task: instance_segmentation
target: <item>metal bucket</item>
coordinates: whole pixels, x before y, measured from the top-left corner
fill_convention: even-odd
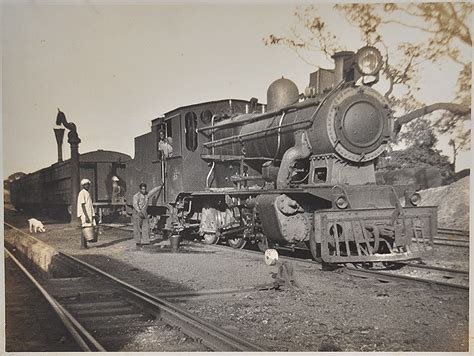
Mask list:
[[[97,226],[89,226],[85,227],[82,227],[82,231],[84,238],[88,241],[96,240],[97,241],[98,234],[98,230]]]
[[[180,235],[171,235],[170,239],[171,251],[174,252],[178,252],[180,245]]]

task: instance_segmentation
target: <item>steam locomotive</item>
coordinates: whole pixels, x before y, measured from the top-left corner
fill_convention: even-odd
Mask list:
[[[375,164],[384,151],[393,131],[392,111],[386,99],[372,87],[378,81],[383,59],[377,49],[366,46],[355,53],[350,51],[338,52],[333,56],[335,68],[331,70],[320,69],[310,75],[310,86],[301,95],[295,84],[286,78],[277,79],[268,89],[266,107],[255,100],[221,100],[177,108],[152,121],[151,131],[135,139],[135,157],[127,163],[127,201],[131,202],[135,188],[143,181],[150,186],[162,186],[158,194],[150,200],[148,211],[154,218],[154,229],[168,236],[198,234],[210,245],[222,240],[237,249],[249,242],[256,243],[263,250],[269,247],[307,245],[315,259],[330,263],[394,261],[419,257],[432,249],[432,239],[437,229],[436,207],[419,207],[419,194],[403,186],[376,185]],[[164,142],[171,147],[166,152],[162,149]]]

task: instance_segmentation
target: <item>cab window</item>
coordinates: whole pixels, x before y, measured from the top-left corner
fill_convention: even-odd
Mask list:
[[[186,148],[190,151],[194,152],[197,148],[198,144],[198,137],[196,129],[197,129],[197,115],[193,112],[189,112],[185,114],[185,138]]]
[[[156,134],[156,138],[157,142],[156,143],[158,157],[158,160],[169,158],[173,156],[173,151],[172,128],[172,123],[170,119],[165,122],[159,124],[155,126]]]

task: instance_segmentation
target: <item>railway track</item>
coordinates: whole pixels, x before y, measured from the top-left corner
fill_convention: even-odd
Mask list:
[[[411,262],[402,262],[398,263],[398,267],[403,267],[403,270],[389,270],[363,269],[359,267],[349,265],[342,267],[349,274],[364,278],[375,278],[379,280],[406,283],[421,283],[461,289],[469,289],[469,271],[424,264],[410,261]],[[261,255],[263,252],[246,249],[234,249],[228,246],[222,245],[210,245],[198,243],[207,247],[226,250],[230,249],[238,253]],[[309,258],[300,258],[288,256],[283,256],[280,254],[279,258],[283,260],[292,261],[300,263],[322,266],[322,264]],[[463,230],[443,229],[439,229],[440,232],[448,234],[453,232],[464,238],[464,240],[468,244],[467,240],[469,233]],[[130,226],[126,225],[117,226],[107,225],[109,227],[131,232]],[[307,250],[297,248],[301,253]],[[293,250],[283,248],[283,251],[291,251]],[[199,244],[196,242],[188,242],[191,244]]]
[[[177,334],[168,337],[168,343],[175,343],[176,339],[180,340],[185,339],[187,344],[173,351],[264,351],[262,348],[216,326],[163,299],[159,298],[118,279],[94,266],[69,255],[59,252],[54,263],[63,266],[70,271],[74,271],[73,275],[60,278],[46,278],[40,283],[24,266],[20,267],[35,283],[58,313],[84,351],[122,351],[145,335],[153,338],[160,337],[164,332]],[[33,237],[9,224],[5,223],[9,227],[21,232],[27,238],[37,240]],[[7,253],[21,266],[21,263],[8,248]]]
[[[459,247],[469,248],[469,231],[463,230],[452,229],[442,228],[438,228],[438,236],[434,237],[433,242],[436,245]],[[109,228],[122,230],[127,231],[133,231],[132,227],[128,224],[102,224],[102,226]]]
[[[469,231],[467,230],[456,229],[448,228],[438,228],[438,233],[445,235],[454,235],[464,237],[469,237]]]
[[[398,270],[369,269],[356,266],[347,265],[341,268],[348,274],[364,278],[375,278],[379,280],[388,282],[411,283],[420,283],[469,290],[469,271],[455,269],[423,264],[410,261],[411,262],[402,262],[396,263],[397,267],[403,267]],[[317,265],[323,267],[321,263],[308,258],[301,258],[283,255],[280,254],[279,259],[289,261],[305,264]],[[262,252],[247,249],[241,250],[231,249],[239,253],[244,253],[262,255]],[[232,248],[222,245],[206,245],[215,248],[223,249],[227,250]],[[285,253],[291,250],[286,248]]]
[[[434,245],[438,245],[469,248],[469,231],[463,230],[443,228],[438,228],[438,235],[434,239]]]
[[[82,351],[106,351],[100,343],[85,329],[82,326],[64,307],[31,273],[27,269],[14,255],[14,254],[5,248],[5,253],[34,285],[38,289],[45,299],[50,305],[69,333],[71,337],[75,340]]]
[[[420,283],[469,290],[469,271],[422,264],[413,262],[399,262],[397,267],[402,267],[402,269],[396,270],[388,270],[370,269],[347,265],[341,268],[347,273],[351,275],[366,278],[375,278],[379,280],[390,282],[413,283]],[[323,267],[321,263],[312,260],[280,255],[279,259],[297,262],[307,264],[314,264]],[[239,251],[260,254],[262,253],[258,251],[243,250]],[[224,246],[217,246],[227,249],[230,247]]]
[[[45,297],[37,287],[12,258],[7,250],[4,254],[5,278],[5,329],[5,351],[10,352],[63,352],[84,351],[68,330],[69,325],[64,323],[56,311],[56,306],[50,304],[49,300]]]
[[[456,270],[434,266],[423,266],[411,263],[400,263],[404,266],[403,269],[393,271],[375,270],[363,270],[356,267],[348,266],[345,267],[349,274],[364,278],[373,278],[385,282],[420,283],[460,289],[469,290],[469,275],[468,271]]]

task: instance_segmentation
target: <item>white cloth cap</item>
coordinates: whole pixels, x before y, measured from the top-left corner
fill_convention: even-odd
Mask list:
[[[265,264],[269,266],[275,265],[278,260],[278,254],[277,250],[273,249],[267,249],[265,252],[264,256]]]
[[[90,184],[91,182],[89,179],[85,178],[81,180],[81,186],[82,186],[88,183]]]
[[[112,179],[112,181],[119,181],[119,178],[115,176],[113,176]]]

